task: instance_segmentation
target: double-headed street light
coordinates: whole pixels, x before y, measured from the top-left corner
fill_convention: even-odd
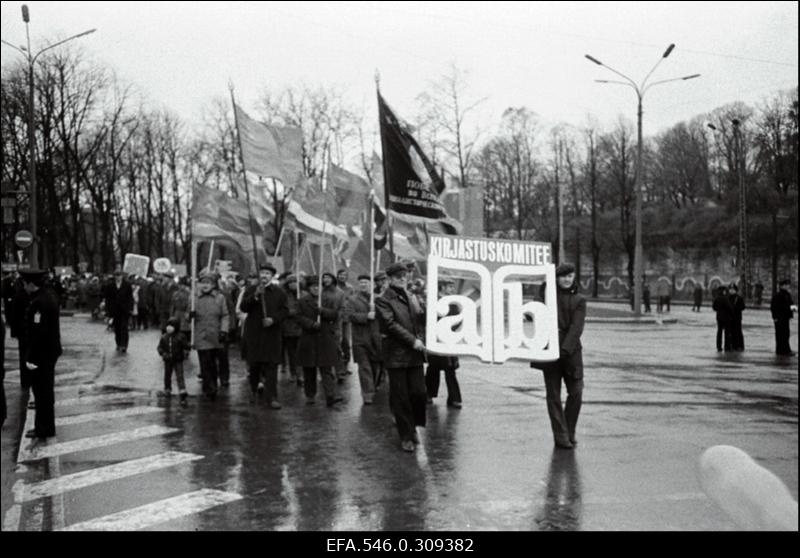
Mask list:
[[[4,40],[1,42],[23,54],[26,58],[28,65],[28,138],[30,205],[30,224],[33,241],[31,248],[30,264],[34,267],[38,267],[38,248],[39,240],[37,232],[37,190],[35,160],[34,78],[34,63],[41,54],[55,47],[77,38],[93,33],[97,29],[91,29],[64,39],[46,47],[34,55],[31,54],[29,24],[30,19],[28,5],[22,4],[22,18],[26,25],[27,47],[18,47]]]
[[[620,84],[632,87],[636,93],[638,99],[637,122],[637,137],[638,135],[636,166],[634,178],[636,193],[635,220],[634,286],[634,312],[637,317],[641,315],[642,284],[643,276],[642,241],[642,151],[642,100],[647,90],[653,86],[667,82],[689,80],[700,76],[700,74],[694,74],[682,77],[656,81],[647,85],[647,81],[662,61],[667,58],[674,48],[675,44],[670,44],[662,56],[643,80],[638,86],[634,81],[625,75],[587,54],[585,56],[589,61],[606,68],[625,79],[627,81],[605,80],[594,80],[599,83],[607,83]]]

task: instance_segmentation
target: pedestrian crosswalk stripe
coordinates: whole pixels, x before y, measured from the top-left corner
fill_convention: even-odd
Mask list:
[[[147,406],[134,407],[91,413],[86,413],[56,418],[56,426],[60,426],[78,424],[88,422],[148,414],[162,412],[163,408]]]
[[[175,452],[167,452],[139,459],[125,461],[112,465],[96,468],[35,483],[28,485],[18,498],[17,503],[21,503],[87,487],[101,483],[146,473],[188,462],[203,459],[203,456],[189,453]]]
[[[87,377],[94,375],[90,372],[83,372],[78,371],[74,372],[70,372],[55,375],[55,382],[65,381]]]
[[[92,403],[130,399],[136,396],[141,396],[143,393],[135,392],[114,392],[112,393],[96,395],[59,400],[54,401],[56,407],[62,406],[81,405]]]
[[[140,428],[80,439],[52,444],[38,445],[28,448],[25,455],[21,455],[18,461],[23,462],[98,448],[110,445],[178,432],[179,429],[160,426],[149,426]]]
[[[67,527],[63,531],[128,531],[139,530],[185,516],[201,512],[210,508],[242,499],[240,494],[209,489],[202,489],[197,491],[185,494],[91,520],[74,524]]]
[[[12,376],[16,376],[19,375],[20,370],[18,369],[10,369],[12,370],[7,370],[5,373],[5,377],[8,378]]]

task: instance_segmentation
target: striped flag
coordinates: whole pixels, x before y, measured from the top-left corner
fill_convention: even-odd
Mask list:
[[[299,176],[303,176],[303,164],[302,160],[303,138],[302,129],[295,127],[284,127],[267,125],[251,118],[238,105],[234,105],[241,143],[242,157],[246,170],[265,178],[275,178],[286,184],[293,184]]]

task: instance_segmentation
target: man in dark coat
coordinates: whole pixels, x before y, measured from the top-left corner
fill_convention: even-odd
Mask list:
[[[459,366],[459,360],[457,356],[428,354],[428,367],[426,373],[425,380],[428,399],[428,403],[432,403],[433,398],[437,397],[440,384],[441,372],[444,372],[448,395],[447,400],[447,406],[460,409],[462,405],[462,401],[460,389],[456,376],[456,370]],[[438,284],[439,298],[450,295],[455,294],[455,282],[451,279],[441,279]],[[448,316],[458,314],[457,305],[450,305]]]
[[[789,279],[784,279],[779,282],[779,289],[772,297],[770,307],[775,329],[776,351],[777,355],[791,356],[795,355],[790,346],[790,322],[796,309],[789,291],[790,283]]]
[[[25,355],[21,355],[32,373],[32,387],[36,403],[35,428],[25,433],[26,437],[43,439],[55,436],[54,390],[55,367],[58,357],[63,353],[60,341],[59,304],[57,296],[45,283],[46,272],[33,269],[21,272],[24,288],[31,298],[25,310],[24,317],[25,336],[27,343]]]
[[[113,322],[116,345],[116,351],[126,353],[129,340],[129,321],[134,302],[132,288],[130,284],[124,277],[124,273],[120,270],[115,272],[113,281],[108,285],[105,293],[106,297],[106,310],[108,315]]]
[[[10,338],[17,338],[20,370],[20,379],[22,391],[26,394],[32,385],[32,373],[27,367],[24,357],[27,352],[28,342],[25,333],[25,311],[30,302],[31,298],[29,294],[24,288],[24,284],[20,275],[13,285],[14,292],[10,302],[6,308],[6,316],[10,332]]]
[[[383,338],[382,349],[384,364],[388,371],[390,386],[390,406],[395,418],[395,422],[401,441],[401,447],[404,451],[413,452],[419,440],[416,430],[417,426],[424,427],[426,423],[426,391],[423,367],[426,358],[424,341],[425,335],[425,312],[416,299],[407,292],[407,270],[405,265],[398,263],[391,264],[386,270],[390,283],[389,287],[376,302],[376,309]]]
[[[349,296],[346,302],[346,314],[352,330],[352,348],[354,357],[357,364],[362,397],[364,404],[369,405],[373,403],[380,358],[381,344],[379,325],[376,318],[375,309],[371,302],[372,282],[369,275],[365,274],[358,277],[358,291]]]
[[[743,314],[745,307],[745,302],[743,298],[738,292],[738,286],[732,283],[729,288],[729,299],[732,310],[731,329],[731,348],[735,351],[744,351],[744,342],[742,326]]]
[[[259,283],[246,289],[239,309],[247,313],[244,329],[243,340],[248,367],[251,390],[251,401],[255,401],[255,396],[259,388],[259,382],[264,381],[267,399],[271,408],[280,410],[281,406],[277,399],[277,367],[282,361],[282,344],[281,323],[288,314],[288,305],[285,292],[278,286],[271,283],[277,270],[270,264],[261,264],[259,271]]]
[[[703,299],[703,285],[698,283],[695,287],[693,294],[694,301],[692,311],[696,311],[699,312],[701,308]]]
[[[294,382],[299,386],[303,385],[303,380],[302,375],[298,375],[297,352],[297,347],[300,336],[302,333],[302,328],[298,320],[300,292],[297,277],[290,273],[286,278],[285,283],[283,287],[286,292],[288,313],[282,324],[282,337],[284,349],[284,363],[289,367],[290,381]]]
[[[314,404],[317,390],[317,369],[321,376],[327,407],[333,407],[344,399],[337,394],[337,385],[336,366],[339,361],[339,347],[338,326],[342,309],[339,293],[332,289],[324,290],[320,299],[319,292],[319,276],[310,276],[306,278],[307,292],[299,301],[297,319],[302,329],[297,348],[297,364],[304,369],[304,388],[307,404]]]
[[[162,276],[161,282],[154,288],[154,316],[157,317],[160,330],[164,333],[167,321],[170,317],[170,313],[173,294],[177,287],[174,281],[174,273],[168,272]]]
[[[571,449],[577,444],[576,435],[576,427],[582,402],[583,376],[582,348],[580,337],[583,331],[586,313],[586,299],[578,293],[575,281],[575,267],[568,263],[562,263],[556,270],[557,287],[556,292],[560,356],[556,362],[532,363],[530,366],[543,369],[546,391],[547,407],[556,448]],[[567,402],[562,408],[561,395],[561,385],[562,379],[567,389]]]
[[[717,294],[712,304],[712,308],[716,313],[717,328],[716,341],[717,352],[732,350],[732,331],[733,311],[728,294],[727,287],[721,286],[717,289]]]

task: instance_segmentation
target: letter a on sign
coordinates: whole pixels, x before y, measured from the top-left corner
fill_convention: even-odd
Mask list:
[[[455,252],[447,249],[450,244],[450,238],[431,235],[427,269],[427,321],[426,346],[431,353],[449,355],[475,355],[485,362],[502,363],[509,359],[521,359],[533,361],[553,361],[559,358],[555,268],[549,260],[551,252],[549,244],[491,239],[469,239],[476,249],[465,252]],[[459,277],[474,295],[452,294],[439,298],[437,289],[440,279]],[[523,284],[531,284],[545,282],[544,300],[523,300]],[[490,245],[506,256],[503,264],[480,258],[488,253],[483,247]]]

